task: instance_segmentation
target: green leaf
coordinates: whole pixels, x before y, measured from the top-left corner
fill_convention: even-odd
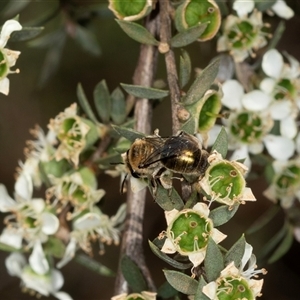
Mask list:
[[[78,263],[95,272],[99,274],[104,276],[111,277],[115,276],[115,273],[110,269],[99,262],[96,261],[92,258],[84,254],[78,254],[77,256],[76,254],[75,261]]]
[[[270,254],[279,243],[279,242],[283,240],[286,235],[288,234],[289,226],[287,222],[285,222],[285,223],[280,230],[276,232],[272,238],[264,245],[259,254],[258,257],[261,260],[265,258],[270,256]]]
[[[158,289],[157,292],[157,296],[161,298],[166,299],[172,298],[172,300],[174,296],[178,294],[178,291],[171,286],[166,280]]]
[[[215,141],[211,151],[215,150],[221,154],[224,159],[225,159],[227,154],[228,148],[228,138],[227,133],[224,127],[222,127],[221,130],[218,135]]]
[[[103,122],[104,123],[108,123],[110,118],[111,108],[111,99],[109,91],[105,80],[103,80],[97,84],[95,88],[93,93],[95,106],[99,116]]]
[[[195,119],[192,115],[186,122],[181,125],[181,130],[182,130],[187,133],[194,135],[196,133],[197,129],[197,125],[196,118]]]
[[[268,260],[268,263],[273,263],[279,259],[285,254],[286,254],[292,245],[294,239],[293,232],[293,228],[291,225],[287,224],[286,227],[285,234],[282,240],[279,245],[276,249],[272,255]]]
[[[171,258],[160,250],[156,245],[149,240],[148,242],[150,247],[150,248],[154,254],[162,260],[164,261],[175,268],[182,270],[189,269],[193,267],[192,263],[182,263],[175,260]]]
[[[133,142],[138,138],[142,138],[146,136],[142,133],[135,131],[132,129],[115,125],[112,125],[112,128],[120,135],[124,137],[130,141]]]
[[[230,207],[226,205],[223,205],[216,208],[210,212],[209,217],[210,218],[212,219],[214,226],[218,227],[219,226],[224,224],[230,220],[235,214],[239,206],[239,204],[235,204],[234,206]]]
[[[125,84],[121,83],[121,85],[127,93],[132,95],[138,98],[153,99],[160,99],[165,97],[169,95],[169,91],[163,90],[147,87],[142,86]]]
[[[161,186],[158,186],[157,191],[155,198],[156,203],[162,208],[167,211],[169,211],[175,208],[175,209],[180,210],[182,209],[184,205],[183,201],[180,196],[174,188],[171,189],[171,191],[166,189]],[[152,189],[150,189],[150,193],[151,192],[153,196]]]
[[[207,26],[207,25],[205,22],[204,24],[200,24],[195,26],[190,27],[184,31],[180,32],[171,39],[171,46],[176,48],[186,46],[192,43],[198,39],[205,30]]]
[[[240,239],[230,248],[226,254],[224,259],[225,261],[225,265],[227,265],[231,262],[233,261],[236,267],[239,267],[240,264],[245,251],[246,241],[244,235],[242,235]]]
[[[207,297],[202,291],[203,288],[207,283],[204,279],[202,275],[199,281],[198,287],[195,295],[194,300],[209,300],[211,299]]]
[[[139,293],[147,290],[147,284],[143,276],[141,271],[138,266],[129,256],[125,255],[124,255],[121,260],[121,267],[122,273],[129,286],[130,286],[133,291]]]
[[[127,116],[126,111],[126,105],[125,98],[123,93],[119,87],[118,87],[112,92],[111,97],[111,117],[114,123],[118,125],[119,125],[125,122]]]
[[[85,28],[81,26],[77,25],[76,28],[75,35],[75,39],[84,50],[91,54],[95,56],[99,56],[101,53],[101,49],[99,45],[96,37],[92,32]]]
[[[250,227],[246,232],[246,234],[251,234],[256,232],[259,230],[271,221],[281,209],[280,210],[280,206],[274,205],[272,205],[269,209],[262,214]]]
[[[94,114],[88,101],[85,94],[81,84],[79,83],[77,86],[77,96],[80,104],[82,108],[86,114],[89,118],[91,120],[96,123],[98,123],[98,122],[95,115]]]
[[[10,42],[23,41],[27,41],[34,38],[40,34],[44,29],[44,27],[23,27],[22,30],[12,32],[11,36],[9,40]]]
[[[185,294],[189,295],[193,295],[197,292],[198,282],[194,279],[187,275],[177,271],[169,270],[163,270],[166,278],[170,285],[178,291]]]
[[[194,82],[191,86],[186,95],[184,99],[184,104],[188,104],[189,105],[194,103],[203,97],[203,96],[213,83],[218,73],[219,67],[219,59],[216,59],[206,67],[197,77]]]
[[[182,88],[189,82],[191,74],[191,68],[192,70],[190,57],[188,53],[188,52],[182,49],[182,54],[180,57],[180,62],[179,83],[181,88]]]
[[[159,41],[157,41],[151,33],[144,27],[134,22],[132,22],[121,20],[116,20],[117,22],[120,26],[123,31],[130,37],[136,41],[140,43],[150,45],[157,46],[159,45]]]
[[[30,0],[24,0],[22,1],[4,1],[7,2],[7,3],[5,7],[1,9],[1,14],[3,19],[11,18],[17,14],[19,14],[22,10],[26,8],[26,6],[32,1]]]
[[[205,268],[207,280],[210,282],[215,280],[220,276],[220,272],[224,269],[224,263],[223,256],[218,246],[212,238],[210,236],[208,243],[204,262],[204,266]]]

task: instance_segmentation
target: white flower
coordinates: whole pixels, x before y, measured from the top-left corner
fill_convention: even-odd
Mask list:
[[[55,133],[60,143],[55,153],[55,158],[59,161],[64,158],[72,162],[77,167],[79,163],[79,157],[82,152],[89,146],[93,144],[98,138],[100,133],[100,129],[96,127],[94,123],[77,115],[77,104],[73,103],[70,107],[66,108],[65,111],[57,115],[55,119],[51,119],[49,125],[48,124],[49,129]]]
[[[15,51],[4,48],[10,36],[13,31],[18,31],[22,29],[22,27],[18,21],[14,20],[7,20],[3,26],[0,35],[0,92],[8,96],[9,90],[9,80],[6,76],[11,73],[16,73],[20,70],[12,71],[11,72],[10,67],[14,66],[18,57],[21,53],[19,51]]]
[[[165,211],[165,215],[168,227],[166,232],[160,235],[160,238],[167,236],[161,251],[170,254],[177,252],[184,256],[188,256],[189,259],[195,267],[201,264],[205,257],[208,239],[210,236],[217,244],[227,237],[214,227],[211,219],[208,218],[210,211],[207,205],[199,202],[191,209],[185,209],[181,211],[174,209],[170,211]],[[177,226],[173,227],[175,223]]]
[[[97,240],[99,241],[100,253],[104,251],[104,243],[109,245],[113,243],[115,244],[119,244],[119,233],[120,231],[118,227],[122,224],[125,218],[126,212],[126,205],[124,204],[120,206],[120,207],[116,215],[110,218],[106,215],[101,212],[98,208],[94,207],[93,211],[83,214],[83,216],[77,218],[73,223],[73,230],[70,234],[71,238],[69,243],[66,249],[64,256],[61,261],[57,265],[57,267],[60,268],[67,264],[74,256],[78,246],[82,248],[85,252],[90,253],[91,251],[91,242]]]
[[[289,19],[293,17],[294,13],[292,9],[288,6],[287,6],[285,1],[283,0],[276,0],[269,11],[269,12],[272,16],[272,12],[274,12],[280,17],[285,19]],[[237,13],[239,17],[242,17],[247,15],[252,12],[255,6],[255,1],[253,0],[235,0],[233,4],[233,8]]]
[[[269,132],[273,126],[273,121],[271,117],[270,106],[273,97],[262,91],[258,90],[254,90],[246,94],[244,93],[243,88],[239,82],[235,80],[229,80],[223,83],[223,90],[224,96],[222,99],[222,104],[229,108],[231,112],[228,120],[223,121],[227,125],[229,137],[229,149],[234,150],[233,154],[230,160],[246,159],[245,163],[250,169],[251,163],[248,153],[257,154],[262,152],[265,145],[271,156],[276,159],[286,160],[293,155],[295,148],[295,144],[291,139],[284,137],[271,135]]]
[[[220,277],[204,286],[202,290],[207,297],[212,300],[217,300],[223,296],[229,299],[235,299],[232,297],[238,297],[238,299],[254,299],[257,297],[261,296],[261,291],[263,283],[263,279],[260,280],[252,279],[252,277],[256,277],[259,273],[266,274],[266,269],[255,270],[256,266],[256,259],[252,252],[252,246],[246,243],[245,251],[239,268],[235,267],[234,262],[229,263],[225,269],[221,271]],[[244,268],[248,262],[248,267],[245,271]],[[249,296],[250,298],[246,297]]]
[[[265,26],[262,20],[262,13],[256,10],[254,10],[250,16],[245,15],[242,17],[238,17],[233,15],[229,15],[225,20],[223,24],[223,35],[218,39],[217,44],[217,52],[228,51],[233,57],[236,62],[241,62],[245,60],[249,55],[254,57],[256,53],[252,52],[264,47],[267,43],[267,38],[268,34],[262,30]],[[249,10],[241,4],[242,5],[237,5],[243,8],[243,12]]]
[[[0,212],[11,212],[12,214],[6,217],[7,228],[3,232],[0,237],[1,242],[16,248],[20,248],[22,239],[24,239],[28,244],[29,249],[34,245],[36,241],[44,242],[48,240],[48,236],[53,234],[59,229],[59,220],[49,209],[43,199],[39,198],[32,198],[32,193],[33,187],[31,178],[26,173],[22,173],[18,178],[15,185],[15,196],[16,200],[12,199],[8,194],[4,185],[0,184]]]
[[[266,75],[270,76],[263,79],[260,84],[260,88],[265,92],[271,96],[273,100],[269,110],[271,115],[274,120],[278,120],[280,123],[280,131],[281,135],[291,138],[295,137],[297,133],[297,128],[296,119],[299,114],[300,102],[300,91],[299,93],[300,85],[300,71],[299,62],[290,55],[286,54],[289,64],[284,63],[282,55],[275,49],[271,49],[264,54],[262,64],[262,68]]]
[[[63,285],[64,281],[63,277],[60,271],[53,269],[48,268],[46,272],[41,274],[34,271],[32,267],[32,261],[28,265],[25,258],[21,253],[14,252],[6,259],[5,264],[9,274],[12,276],[16,276],[20,278],[24,287],[30,291],[35,291],[39,295],[48,296],[52,295],[58,299],[63,300],[70,300],[72,299],[67,293],[59,291]],[[35,266],[37,262],[34,262],[33,265]]]

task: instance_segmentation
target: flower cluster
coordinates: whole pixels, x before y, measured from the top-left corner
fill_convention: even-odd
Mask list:
[[[217,50],[218,52],[229,51],[236,62],[243,62],[248,56],[255,57],[256,55],[256,51],[267,44],[267,38],[271,36],[268,32],[269,24],[263,22],[263,13],[255,8],[255,0],[235,0],[233,4],[233,9],[236,11],[237,15],[229,15],[223,24],[223,35],[218,39]],[[291,8],[286,5],[285,1],[281,0],[277,0],[268,12],[270,13],[274,12],[281,17],[287,19],[291,18],[294,14]]]
[[[57,251],[62,253],[61,258],[56,267],[60,268],[70,261],[79,247],[90,255],[92,250],[91,243],[98,240],[100,253],[104,253],[104,244],[119,244],[120,227],[125,217],[125,208],[123,204],[115,216],[110,217],[103,213],[96,205],[106,193],[103,189],[98,189],[96,176],[92,168],[83,165],[81,161],[81,155],[91,147],[101,137],[99,128],[102,124],[95,124],[77,114],[77,105],[73,104],[54,119],[50,121],[49,131],[46,135],[41,128],[36,127],[32,132],[36,140],[27,142],[26,154],[27,158],[24,163],[20,163],[19,174],[15,184],[15,190],[14,199],[10,197],[4,185],[0,184],[0,211],[8,214],[5,218],[6,226],[0,236],[0,242],[13,252],[7,259],[6,264],[9,274],[20,277],[24,290],[47,296],[52,295],[57,298],[65,300],[71,299],[69,295],[59,291],[63,284],[63,276],[54,266],[54,261],[51,257],[56,255],[49,250],[49,242],[59,245]],[[34,198],[34,187],[42,187],[42,183],[46,185],[46,198]],[[27,264],[25,256],[15,251],[25,250],[30,253]],[[59,239],[66,243],[66,247],[59,243]],[[71,221],[70,228],[67,224]]]

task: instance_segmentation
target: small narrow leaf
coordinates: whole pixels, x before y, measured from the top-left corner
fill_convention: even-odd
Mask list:
[[[259,254],[258,257],[261,260],[265,258],[270,256],[270,254],[279,243],[281,241],[282,241],[287,234],[289,225],[286,222],[283,227],[264,245]]]
[[[185,131],[187,133],[194,135],[196,133],[197,129],[197,124],[196,120],[192,115],[185,123],[181,125],[181,130]]]
[[[215,226],[217,227],[222,225],[229,221],[235,214],[239,206],[239,204],[237,204],[232,207],[225,205],[220,206],[211,211],[209,215],[209,218],[211,218]]]
[[[130,141],[133,142],[138,138],[141,138],[145,136],[144,134],[133,130],[133,129],[128,128],[114,125],[112,125],[112,128],[120,135],[124,137]]]
[[[281,20],[276,28],[275,32],[273,33],[272,38],[269,42],[268,45],[266,52],[271,49],[276,48],[286,28],[285,21]]]
[[[246,232],[246,234],[250,234],[254,233],[259,230],[271,221],[276,215],[280,210],[281,212],[281,207],[276,205],[272,205],[269,209],[262,214],[250,227]]]
[[[187,275],[177,271],[169,270],[163,270],[166,278],[170,285],[178,291],[185,294],[189,295],[193,295],[197,292],[198,282],[194,279]]]
[[[45,243],[43,248],[45,253],[48,254],[57,258],[62,258],[65,252],[66,247],[64,243],[59,239],[53,236],[49,236],[47,242]]]
[[[180,32],[171,39],[171,46],[174,47],[183,47],[188,45],[192,43],[198,39],[205,30],[207,26],[207,25],[205,22],[204,24],[200,24],[189,28],[181,32]]]
[[[184,103],[189,105],[194,103],[203,97],[203,96],[213,83],[218,73],[219,67],[219,61],[220,60],[216,59],[205,68],[195,80],[188,91],[184,99]]]
[[[82,108],[86,114],[89,118],[90,119],[96,123],[98,123],[97,119],[93,112],[89,103],[87,99],[81,84],[79,83],[77,87],[77,96],[80,104]]]
[[[175,297],[178,293],[178,291],[171,286],[166,280],[158,289],[157,294],[160,298],[165,299],[167,299]]]
[[[294,238],[293,234],[293,230],[292,226],[288,225],[287,224],[287,229],[283,239],[282,240],[279,245],[276,249],[272,255],[268,260],[268,263],[273,263],[279,259],[285,254],[286,254],[292,245]]]
[[[110,277],[115,276],[115,274],[112,270],[107,267],[96,261],[90,257],[84,254],[77,254],[75,258],[76,262],[97,273],[101,275]]]
[[[224,127],[222,127],[221,130],[218,135],[216,141],[215,141],[211,151],[215,150],[221,154],[224,159],[225,159],[227,154],[228,148],[228,138],[227,133]]]
[[[139,268],[135,262],[128,256],[124,255],[121,260],[121,267],[122,273],[129,286],[130,286],[133,291],[139,293],[147,290],[147,285],[145,280]]]
[[[167,211],[169,211],[175,208],[175,209],[180,210],[184,207],[184,203],[180,196],[174,188],[171,189],[171,191],[166,189],[161,186],[158,186],[157,191],[155,198],[156,203],[162,208]],[[152,189],[150,189],[150,192],[152,192]]]
[[[126,114],[126,105],[125,98],[123,93],[119,87],[118,87],[112,92],[111,97],[111,117],[114,123],[118,125],[122,124],[126,119],[127,115]]]
[[[182,54],[180,57],[180,66],[179,79],[180,87],[182,88],[189,82],[191,74],[191,70],[192,70],[190,57],[186,50],[182,50]]]
[[[150,45],[157,46],[159,45],[159,41],[157,41],[151,33],[144,27],[134,22],[132,22],[121,20],[116,20],[117,22],[120,26],[123,31],[130,37],[136,41],[140,43]]]
[[[20,249],[15,248],[8,245],[4,243],[0,242],[0,249],[1,251],[12,252],[22,252],[22,250]]]
[[[103,80],[97,84],[94,90],[94,102],[99,116],[104,123],[108,123],[109,121],[111,109],[111,99],[109,91],[105,80]]]
[[[220,272],[224,269],[224,262],[222,254],[218,246],[212,238],[209,238],[204,263],[206,274],[207,279],[209,282],[215,280],[220,276]]]
[[[82,48],[82,49],[95,56],[99,56],[101,53],[101,49],[98,43],[96,36],[90,31],[84,27],[79,25],[78,24],[75,28],[75,39]]]
[[[149,240],[148,242],[150,247],[150,248],[155,255],[173,267],[178,269],[183,270],[188,269],[193,267],[192,263],[182,263],[175,260],[170,257],[161,251],[160,250],[156,245]]]
[[[231,262],[233,261],[236,267],[239,267],[241,261],[245,251],[246,241],[244,235],[242,235],[242,236],[228,251],[225,256],[225,265],[227,265]]]
[[[127,93],[132,95],[138,98],[153,99],[160,99],[165,97],[169,95],[169,91],[163,90],[147,87],[142,86],[125,84],[121,83],[121,85]]]
[[[34,38],[40,34],[44,29],[44,27],[23,27],[22,30],[12,32],[11,36],[9,40],[10,42],[23,41],[27,41]]]
[[[203,287],[207,284],[202,275],[201,278],[200,278],[196,294],[195,295],[194,300],[209,300],[211,299],[207,297],[202,291]]]

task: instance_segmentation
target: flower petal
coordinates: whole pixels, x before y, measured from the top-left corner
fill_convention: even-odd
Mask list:
[[[236,80],[228,80],[223,83],[222,88],[224,94],[222,100],[222,104],[233,110],[238,110],[242,108],[241,98],[242,98],[244,94],[244,90],[241,84]]]
[[[275,80],[272,78],[266,77],[268,78],[265,78],[261,81],[260,86],[259,86],[262,91],[268,94],[272,94],[276,85],[276,80]]]
[[[70,242],[69,243],[66,248],[63,258],[58,262],[56,266],[60,269],[61,268],[67,264],[68,262],[72,260],[75,254],[77,242],[76,242],[75,238],[71,238]]]
[[[52,213],[45,212],[41,214],[42,227],[42,231],[47,235],[51,235],[58,231],[59,225],[59,221],[57,217],[53,214]]]
[[[188,256],[190,261],[193,263],[194,267],[196,267],[200,265],[203,261],[205,257],[206,251],[206,249],[201,250],[203,251],[199,251],[191,253]]]
[[[0,242],[15,248],[17,249],[21,249],[22,245],[22,236],[21,232],[16,230],[17,229],[9,228],[9,227],[4,229],[0,237]]]
[[[282,55],[275,49],[271,49],[264,54],[262,62],[262,68],[266,75],[268,75],[268,76],[276,79],[280,78],[280,77],[283,67],[284,64]]]
[[[9,79],[6,77],[1,80],[0,81],[0,92],[4,94],[4,95],[8,95],[9,93]]]
[[[276,101],[271,104],[270,107],[270,112],[272,119],[277,120],[281,120],[287,118],[292,112],[292,107],[290,101],[286,100],[279,100],[281,101]]]
[[[24,200],[31,200],[32,195],[33,191],[33,186],[31,178],[27,173],[23,172],[22,172],[17,179],[16,183],[15,184],[15,190],[16,194],[22,198]]]
[[[266,147],[269,153],[274,159],[281,160],[286,160],[290,158],[294,153],[295,149],[295,143],[290,139],[286,137],[272,135],[270,134],[265,136],[264,141]]]
[[[272,5],[272,10],[280,17],[285,19],[289,19],[293,17],[294,16],[294,12],[287,4],[286,6],[286,2],[282,0],[277,0],[273,6]]]
[[[26,263],[25,256],[18,252],[13,252],[6,258],[5,263],[7,269],[9,274],[12,276],[16,276],[20,277],[22,272],[22,269],[25,267]]]
[[[291,117],[289,117],[282,120],[281,119],[280,126],[280,131],[281,135],[286,137],[290,139],[293,139],[297,134],[297,125],[295,119]]]
[[[16,206],[16,204],[15,200],[10,197],[5,186],[2,184],[0,184],[0,211],[3,212],[7,212],[11,210],[12,208]]]
[[[22,27],[18,21],[14,20],[9,20],[5,22],[2,28],[0,36],[0,48],[4,48],[10,36],[13,31],[18,31],[22,29]]]
[[[251,111],[262,111],[266,109],[270,103],[271,101],[271,97],[265,93],[259,90],[254,90],[246,94],[242,97],[242,103],[245,108]]]
[[[233,8],[237,13],[239,17],[241,17],[245,16],[249,13],[253,11],[255,4],[256,3],[252,0],[235,0],[233,4]]]
[[[161,250],[161,251],[168,254],[172,254],[176,252],[176,249],[174,245],[170,239],[168,238],[167,237]]]
[[[32,269],[38,274],[42,275],[46,274],[49,270],[49,265],[44,253],[41,243],[39,241],[35,243],[32,253],[29,258],[29,262]]]

